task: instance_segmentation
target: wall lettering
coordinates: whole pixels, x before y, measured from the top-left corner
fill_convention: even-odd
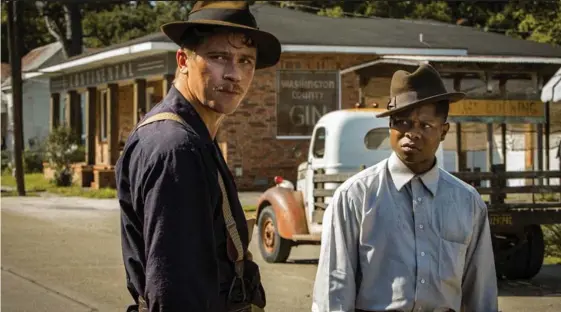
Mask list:
[[[314,126],[321,117],[331,111],[337,110],[339,105],[339,74],[335,71],[312,71],[290,70],[279,70],[277,77],[277,136],[308,136],[312,134]]]

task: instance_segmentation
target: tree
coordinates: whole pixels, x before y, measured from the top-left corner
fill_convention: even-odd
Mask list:
[[[326,16],[342,18],[347,17],[375,17],[409,19],[425,19],[473,27],[514,37],[541,42],[561,45],[561,0],[530,1],[526,0],[500,1],[395,1],[385,0],[353,1],[330,0],[326,1],[276,1],[271,4]]]
[[[20,33],[22,42],[22,55],[26,54],[30,51],[38,47],[56,41],[53,37],[49,35],[44,22],[39,16],[39,14],[33,2],[22,1],[23,18],[25,25],[25,31]],[[9,57],[7,25],[7,4],[4,0],[1,4],[1,32],[0,36],[1,44],[1,62],[9,62]]]

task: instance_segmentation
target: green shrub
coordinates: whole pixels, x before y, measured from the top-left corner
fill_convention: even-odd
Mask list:
[[[69,127],[59,127],[51,131],[51,132],[47,138],[45,147],[46,149],[46,157],[50,166],[54,172],[54,176],[53,183],[58,186],[70,186],[72,183],[72,178],[73,174],[71,165],[79,155],[78,137],[76,135]]]
[[[43,171],[43,167],[44,153],[42,150],[26,150],[23,154],[23,160],[24,172],[27,173],[40,173]]]
[[[1,152],[1,172],[3,173],[9,171],[11,166],[9,162],[9,152],[6,150],[2,151]]]
[[[546,225],[542,227],[544,232],[544,238],[546,247],[545,252],[546,256],[561,257],[561,225],[558,224],[554,225]]]

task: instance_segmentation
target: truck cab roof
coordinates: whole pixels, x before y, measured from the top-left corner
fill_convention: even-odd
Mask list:
[[[325,168],[326,172],[341,172],[349,170],[355,170],[363,166],[369,167],[388,157],[392,151],[389,139],[389,117],[379,118],[375,116],[386,109],[364,108],[356,108],[333,111],[326,114],[319,119],[314,128],[309,154],[317,165]],[[439,161],[442,161],[442,155],[437,155]]]

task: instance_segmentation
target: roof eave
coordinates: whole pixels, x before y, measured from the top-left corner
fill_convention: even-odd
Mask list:
[[[120,57],[130,58],[138,54],[150,52],[174,52],[179,48],[175,43],[167,42],[144,42],[115,49],[113,49],[106,51],[83,57],[44,68],[39,69],[40,72],[48,74],[49,73],[57,73],[76,70],[82,67],[86,67],[97,62],[111,60]]]
[[[381,58],[388,59],[394,59],[414,61],[452,62],[481,63],[515,63],[538,64],[561,64],[561,57],[545,57],[523,56],[514,56],[470,55],[461,56],[431,55],[385,55]]]
[[[462,56],[467,55],[467,49],[459,48],[409,48],[405,47],[359,46],[331,45],[315,45],[293,44],[282,44],[282,52],[313,53],[335,53],[358,54],[367,54],[388,55],[392,54],[401,55],[427,55],[450,56]]]

